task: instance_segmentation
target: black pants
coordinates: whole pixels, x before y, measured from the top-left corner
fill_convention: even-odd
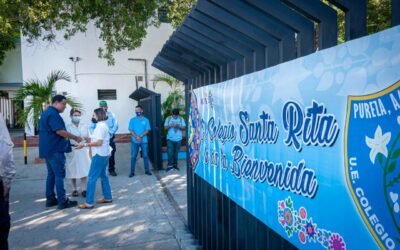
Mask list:
[[[110,137],[110,142],[109,144],[112,149],[111,155],[109,159],[109,166],[108,168],[109,172],[114,171],[115,171],[115,159],[116,145],[114,141],[115,137],[115,134],[111,139]]]
[[[6,197],[3,196],[4,191],[3,186],[3,184],[0,180],[0,249],[8,249],[8,237],[10,229],[10,225],[9,204],[9,196],[8,193]]]

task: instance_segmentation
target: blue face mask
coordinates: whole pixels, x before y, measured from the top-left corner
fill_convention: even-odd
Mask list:
[[[141,116],[142,114],[142,112],[136,112],[137,117],[138,116]]]
[[[73,116],[72,119],[73,122],[76,123],[80,122],[81,118],[80,116]]]

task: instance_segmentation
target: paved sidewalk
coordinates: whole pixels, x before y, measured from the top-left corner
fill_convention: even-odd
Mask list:
[[[145,176],[141,159],[139,159],[135,178],[128,178],[130,157],[130,144],[117,144],[116,165],[118,177],[110,177],[114,203],[105,205],[99,205],[91,210],[81,210],[77,208],[72,208],[61,210],[45,208],[45,200],[44,196],[45,188],[46,168],[44,164],[35,164],[23,165],[23,157],[22,148],[16,148],[14,152],[17,168],[17,175],[12,186],[10,201],[10,209],[12,221],[12,226],[9,239],[10,249],[124,249],[171,249],[190,248],[187,243],[196,243],[188,233],[185,225],[186,211],[186,181],[183,161],[181,170],[167,173],[161,171],[152,176]],[[37,148],[29,148],[29,162],[32,162],[37,153]],[[96,198],[101,198],[101,188],[99,182],[96,191]],[[65,186],[67,193],[72,192],[67,180]],[[73,198],[80,203],[84,203],[84,197]]]

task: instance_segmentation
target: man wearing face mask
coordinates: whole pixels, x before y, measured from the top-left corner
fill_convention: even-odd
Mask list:
[[[111,155],[109,159],[109,163],[108,170],[111,176],[117,176],[117,174],[115,170],[115,159],[116,145],[114,141],[115,137],[115,133],[117,132],[118,128],[118,123],[114,113],[110,111],[108,111],[108,105],[106,101],[103,100],[99,102],[100,109],[101,108],[107,113],[108,119],[105,121],[109,129],[110,138],[110,142],[109,144],[112,149]],[[92,119],[92,123],[90,127],[90,131],[93,132],[96,127],[96,121]]]
[[[168,161],[168,165],[166,170],[167,172],[174,169],[179,171],[178,164],[178,154],[180,149],[182,138],[182,131],[186,125],[184,120],[179,114],[179,109],[175,108],[172,112],[172,116],[167,117],[165,121],[164,128],[168,131],[167,136],[167,143]]]
[[[128,130],[130,131],[132,141],[131,146],[132,146],[131,167],[131,172],[129,176],[131,179],[135,174],[136,158],[138,154],[139,146],[142,150],[142,155],[144,163],[145,173],[147,175],[152,175],[149,169],[148,156],[148,140],[147,135],[151,129],[149,121],[146,117],[143,116],[143,110],[141,106],[137,105],[135,109],[136,117],[131,118],[129,124]]]
[[[70,201],[66,196],[64,186],[64,180],[66,173],[65,165],[66,161],[65,153],[71,152],[71,145],[68,139],[72,139],[79,143],[82,141],[82,138],[67,132],[65,124],[60,114],[66,109],[66,97],[61,95],[57,95],[52,98],[52,105],[47,108],[41,115],[39,122],[39,154],[40,158],[45,158],[48,172],[46,184],[46,207],[51,207],[57,205],[59,209],[63,209],[71,207],[77,206],[77,201]],[[56,193],[54,192],[54,188],[56,188]]]

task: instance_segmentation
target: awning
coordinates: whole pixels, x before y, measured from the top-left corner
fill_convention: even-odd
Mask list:
[[[129,98],[133,99],[137,101],[144,99],[153,95],[161,95],[157,93],[143,87],[139,87],[138,89],[133,92],[129,95]]]
[[[317,49],[324,49],[337,44],[337,13],[333,6],[345,12],[346,16],[346,39],[349,40],[366,35],[367,0],[354,1],[350,0],[329,0],[331,7],[318,0],[299,1],[295,0],[199,0],[194,6],[181,25],[171,36],[153,62],[153,66],[178,79],[186,82],[194,80],[211,83],[217,82],[253,72],[299,57],[312,53]]]

